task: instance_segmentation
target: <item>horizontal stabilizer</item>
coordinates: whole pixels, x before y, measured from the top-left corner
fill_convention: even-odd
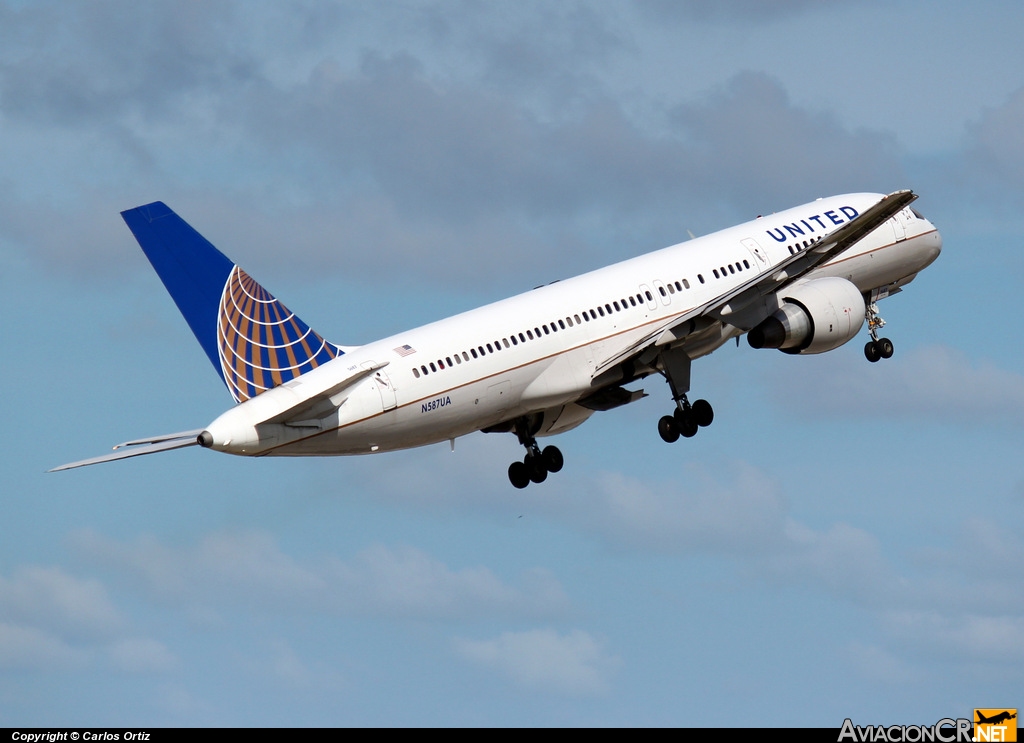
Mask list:
[[[151,437],[137,439],[121,443],[111,447],[116,450],[126,447],[138,446],[139,445],[160,443],[175,439],[196,438],[202,433],[203,429],[197,429],[188,431]]]
[[[71,469],[111,461],[176,449],[199,445],[198,437],[202,430],[192,431],[127,442],[115,446],[113,453],[71,463],[52,468],[47,472],[53,472]]]
[[[329,401],[334,396],[388,365],[391,362],[379,362],[356,369],[353,373],[341,380],[336,382],[329,387],[296,402],[262,423],[283,423],[288,424],[310,418],[316,418],[337,407]]]

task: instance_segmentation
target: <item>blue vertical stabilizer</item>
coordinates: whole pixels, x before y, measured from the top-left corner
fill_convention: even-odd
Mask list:
[[[236,401],[243,401],[290,380],[342,354],[341,349],[323,339],[161,201],[122,212],[122,216],[160,277],[194,334]]]

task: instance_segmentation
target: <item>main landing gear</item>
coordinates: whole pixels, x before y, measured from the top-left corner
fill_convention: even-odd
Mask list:
[[[541,483],[545,481],[549,473],[557,473],[562,469],[564,462],[563,456],[560,450],[552,445],[541,450],[530,429],[527,419],[521,418],[515,421],[515,431],[521,444],[526,447],[527,452],[523,461],[515,461],[508,467],[508,476],[512,485],[518,489],[526,488],[530,482]]]
[[[887,338],[879,339],[878,332],[886,323],[878,314],[877,304],[873,302],[866,307],[866,318],[871,339],[865,346],[864,350],[865,356],[869,362],[875,363],[880,359],[887,359],[893,356],[894,346],[891,340]]]
[[[689,389],[691,359],[682,349],[664,350],[660,355],[660,365],[662,372],[669,384],[673,398],[677,406],[673,414],[664,416],[658,421],[658,433],[665,442],[672,443],[678,440],[680,436],[688,438],[694,436],[700,427],[706,427],[712,423],[714,416],[713,408],[707,400],[699,399],[691,405],[686,394]]]
[[[666,443],[674,443],[681,436],[688,438],[694,436],[700,427],[706,427],[712,423],[714,416],[713,408],[709,402],[700,398],[691,405],[684,394],[681,399],[677,400],[677,407],[673,414],[663,416],[658,423],[658,433]]]

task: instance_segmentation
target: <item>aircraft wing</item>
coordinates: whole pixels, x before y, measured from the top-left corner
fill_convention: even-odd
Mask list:
[[[61,471],[111,461],[128,458],[169,450],[199,445],[198,436],[202,433],[202,429],[194,430],[130,441],[115,445],[113,453],[71,463],[52,468],[48,472]]]
[[[770,270],[757,276],[704,304],[696,307],[655,328],[651,333],[600,363],[593,374],[595,378],[605,371],[652,348],[671,345],[696,331],[710,326],[716,321],[727,323],[736,314],[756,301],[783,289],[819,266],[851,247],[894,216],[918,197],[910,190],[900,190],[885,196],[864,212],[832,232],[810,247],[791,256]]]

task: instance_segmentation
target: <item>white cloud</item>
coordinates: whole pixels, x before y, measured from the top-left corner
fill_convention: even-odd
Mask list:
[[[58,637],[37,628],[21,626],[0,622],[0,669],[41,669],[48,670],[81,666],[89,660],[87,653],[70,645]]]
[[[845,654],[850,665],[864,677],[874,683],[881,683],[899,686],[924,682],[926,677],[921,670],[896,654],[882,647],[854,641],[846,650]]]
[[[436,618],[492,615],[549,616],[565,612],[569,602],[556,578],[543,568],[524,572],[514,585],[504,582],[486,567],[451,568],[416,547],[373,545],[346,561],[329,554],[301,562],[282,552],[273,536],[260,531],[210,533],[195,546],[169,547],[148,536],[129,543],[119,543],[92,532],[80,532],[74,540],[77,551],[85,558],[113,570],[124,585],[204,615],[241,606],[272,613],[316,611],[341,615]]]
[[[124,622],[122,616],[111,602],[103,585],[95,579],[80,579],[70,575],[60,568],[28,565],[17,568],[10,579],[0,576],[0,618],[50,629],[60,634],[72,637],[103,637],[122,629]]]
[[[475,640],[458,638],[454,641],[456,650],[464,658],[475,663],[495,670],[525,689],[576,696],[604,695],[608,693],[611,678],[619,662],[618,658],[608,654],[604,640],[582,630],[572,630],[562,635],[551,629],[539,629],[522,632],[506,632],[491,640]]]
[[[178,658],[162,643],[153,639],[143,638],[128,638],[111,644],[107,649],[110,662],[115,669],[130,673],[143,673],[166,672],[178,668]]]
[[[653,481],[610,472],[601,473],[569,497],[539,500],[535,504],[550,515],[597,534],[614,545],[647,551],[682,553],[702,551],[743,554],[760,553],[777,547],[782,542],[785,508],[774,482],[764,473],[737,460],[722,470],[730,472],[727,480],[716,478],[702,465],[686,464],[676,479]]]
[[[974,358],[957,349],[945,346],[925,346],[901,353],[888,362],[875,365],[867,370],[838,355],[827,355],[813,362],[815,369],[802,375],[799,398],[792,395],[792,377],[781,367],[775,367],[771,388],[787,408],[805,413],[823,413],[831,415],[898,418],[923,417],[969,424],[1001,422],[1019,425],[1024,419],[1024,375],[1000,368],[991,360]]]
[[[950,616],[938,610],[925,612],[894,612],[886,617],[887,627],[894,637],[905,644],[923,649],[930,654],[952,657],[958,660],[1013,665],[1019,670],[1024,659],[1024,616],[988,616],[971,611],[983,607],[972,603],[969,595],[964,591],[956,596],[963,597],[963,613],[955,610]]]

